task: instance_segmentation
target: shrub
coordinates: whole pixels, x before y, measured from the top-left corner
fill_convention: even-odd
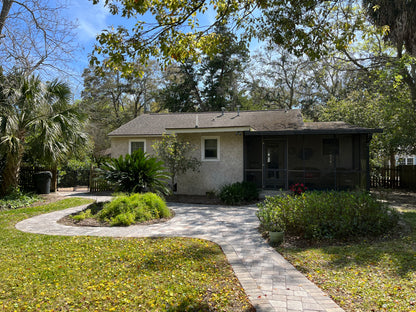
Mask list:
[[[308,239],[346,239],[367,236],[379,236],[385,234],[396,226],[398,221],[398,213],[369,194],[364,192],[308,192],[296,197],[290,196],[285,196],[267,197],[263,204],[259,204],[259,209],[274,209],[283,221],[285,230],[287,234],[297,236]]]
[[[136,222],[142,222],[154,219],[165,218],[170,216],[170,211],[167,207],[165,201],[157,195],[152,193],[144,193],[146,194],[121,195],[117,196],[113,201],[106,203],[98,214],[100,219],[108,222],[112,225],[130,225]]]
[[[228,205],[236,205],[257,200],[259,196],[259,193],[257,187],[254,183],[248,182],[237,182],[235,183],[226,185],[221,188],[219,196],[224,203]]]
[[[259,209],[256,214],[261,224],[266,231],[273,232],[279,232],[284,231],[284,227],[285,223],[283,217],[283,215],[280,210],[280,207],[275,207],[271,205],[267,205],[263,203],[258,204]]]
[[[27,193],[23,193],[20,189],[16,188],[9,194],[5,196],[0,198],[0,210],[16,209],[29,206],[35,202],[40,200],[41,199],[38,195],[34,194]]]
[[[93,216],[91,212],[91,209],[86,209],[86,210],[79,213],[75,215],[69,217],[77,221],[80,221],[88,218],[92,218]]]
[[[169,191],[167,184],[169,177],[168,173],[166,172],[162,162],[153,157],[151,157],[140,149],[131,154],[128,154],[123,157],[109,159],[102,167],[102,176],[109,181],[118,185],[119,187],[119,191],[131,193],[134,192],[140,192],[151,191],[168,195]]]

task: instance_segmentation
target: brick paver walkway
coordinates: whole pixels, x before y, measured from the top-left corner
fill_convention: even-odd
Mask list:
[[[296,311],[315,312],[319,311],[336,312],[344,311],[315,285],[308,280],[278,253],[266,243],[257,230],[259,224],[254,212],[258,209],[254,206],[232,207],[202,205],[174,204],[170,203],[169,207],[175,211],[175,217],[168,222],[146,226],[138,225],[126,227],[75,227],[58,224],[56,221],[68,214],[81,210],[86,206],[77,207],[38,216],[23,221],[15,225],[17,229],[27,232],[52,235],[83,236],[136,237],[174,236],[181,237],[195,237],[213,241],[221,246],[242,285],[254,306],[258,312],[282,311],[289,312]],[[91,196],[95,199],[101,201],[110,199],[108,197]]]

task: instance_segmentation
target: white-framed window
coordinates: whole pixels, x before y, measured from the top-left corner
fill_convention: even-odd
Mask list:
[[[218,136],[203,136],[201,142],[201,153],[202,151],[201,159],[204,161],[216,161],[220,160],[220,137]]]
[[[411,158],[407,158],[407,165],[414,165],[414,158],[410,157]]]
[[[143,140],[129,140],[129,154],[131,154],[136,151],[136,150],[141,149],[145,152],[146,152],[146,140],[142,139]]]

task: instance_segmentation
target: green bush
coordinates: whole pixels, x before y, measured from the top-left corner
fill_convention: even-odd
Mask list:
[[[263,204],[259,204],[259,209],[272,209],[276,211],[283,221],[285,230],[287,234],[307,239],[345,239],[369,236],[380,236],[392,230],[398,224],[398,214],[394,209],[390,209],[387,205],[380,202],[368,193],[364,192],[309,192],[295,197],[290,195],[286,196],[267,197]]]
[[[166,205],[165,201],[157,195],[153,193],[144,193],[146,194],[120,195],[118,196],[110,202],[106,203],[98,215],[100,219],[108,222],[112,225],[130,225],[136,222],[142,222],[154,219],[165,218],[171,215],[170,211]]]
[[[163,166],[163,162],[159,161],[154,157],[151,157],[140,149],[131,154],[110,159],[106,163],[102,165],[101,172],[101,176],[108,181],[117,185],[119,191],[131,193],[134,192],[143,192],[150,191],[165,194],[169,194],[168,181],[170,177],[166,170]]]
[[[237,182],[235,183],[226,185],[221,188],[219,196],[224,203],[228,205],[236,205],[257,200],[258,200],[259,194],[257,187],[254,183],[248,182]]]

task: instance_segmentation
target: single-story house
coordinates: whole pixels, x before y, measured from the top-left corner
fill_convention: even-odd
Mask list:
[[[175,134],[180,138],[189,142],[196,147],[195,155],[202,161],[199,172],[189,171],[177,178],[177,194],[203,195],[207,192],[219,190],[223,185],[235,182],[248,181],[254,182],[259,188],[266,190],[287,190],[292,184],[302,182],[310,189],[369,189],[369,144],[373,133],[382,131],[359,127],[340,122],[304,122],[300,109],[286,110],[186,113],[143,114],[108,134],[111,140],[111,156],[116,157],[130,153],[139,148],[150,154],[154,153],[152,145],[165,134]]]

